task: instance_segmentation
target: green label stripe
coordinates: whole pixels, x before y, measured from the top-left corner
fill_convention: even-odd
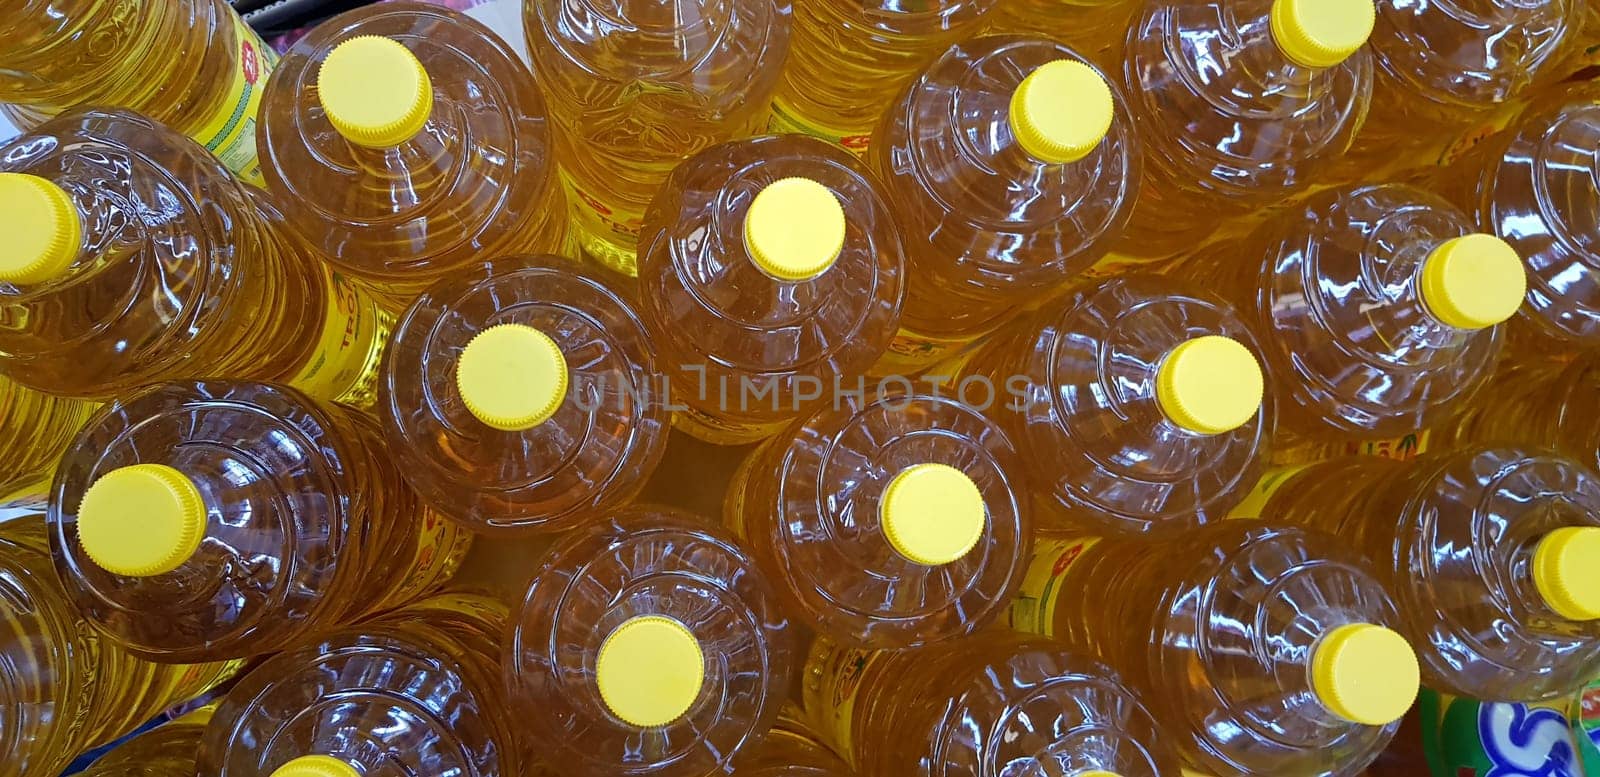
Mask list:
[[[221,146],[224,139],[229,137],[242,121],[254,91],[254,85],[247,82],[235,106],[232,114],[221,130],[206,145],[207,149],[214,153]]]

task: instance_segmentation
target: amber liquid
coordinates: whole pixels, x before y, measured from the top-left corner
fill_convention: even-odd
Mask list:
[[[0,502],[27,492],[42,492],[47,488],[49,479],[74,436],[97,406],[93,403],[45,394],[18,384],[0,373],[0,449],[7,452],[5,469],[0,472]]]
[[[138,736],[120,745],[94,762],[89,768],[80,773],[81,777],[174,777],[194,774],[202,736],[214,710],[213,706],[207,706]]]

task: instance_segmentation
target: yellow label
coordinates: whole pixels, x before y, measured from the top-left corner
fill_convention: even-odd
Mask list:
[[[256,145],[256,122],[267,77],[277,65],[278,57],[236,13],[230,13],[237,42],[229,87],[223,98],[190,135],[210,151],[243,180],[257,186],[264,186]]]
[[[621,208],[611,206],[599,197],[581,188],[564,170],[561,178],[575,210],[575,216],[581,229],[592,234],[601,235],[613,235],[633,243],[639,237],[642,227],[642,214],[630,214]]]
[[[1297,473],[1311,466],[1316,462],[1307,463],[1270,469],[1265,472],[1245,498],[1228,513],[1227,517],[1231,519],[1244,518],[1260,518],[1262,511],[1273,495]]]
[[[897,375],[912,375],[956,354],[979,338],[982,334],[973,334],[951,337],[943,337],[916,333],[901,328],[868,374],[880,376]]]
[[[1007,613],[1007,623],[1015,630],[1050,636],[1053,631],[1055,610],[1061,594],[1060,582],[1084,552],[1099,542],[1099,538],[1084,537],[1058,540],[1041,540],[1036,543],[1016,599],[1012,603]]]
[[[852,749],[854,710],[862,685],[862,681],[872,664],[881,656],[881,652],[841,646],[830,642],[820,653],[816,660],[818,709],[813,710],[813,722],[824,735],[830,737],[838,752],[845,755],[847,761],[854,761],[855,757]]]
[[[1426,452],[1430,438],[1430,431],[1424,430],[1395,438],[1351,441],[1347,442],[1344,447],[1344,453],[1348,455],[1368,455],[1402,461],[1409,461]]]
[[[363,406],[371,404],[380,364],[394,321],[393,315],[379,305],[373,297],[353,282],[323,267],[327,292],[327,309],[320,339],[299,373],[289,380],[289,384],[315,397]]]
[[[781,134],[803,134],[822,139],[840,146],[858,156],[863,156],[870,147],[871,133],[855,133],[809,121],[801,117],[797,111],[780,98],[773,101],[772,110],[767,129],[770,133]]]
[[[419,532],[415,552],[409,566],[409,573],[384,602],[384,607],[398,606],[442,585],[452,578],[471,545],[473,534],[429,508],[424,508],[419,519]]]
[[[702,441],[722,445],[750,443],[768,438],[788,425],[790,420],[760,422],[731,420],[714,416],[692,407],[686,407],[673,413],[673,423],[680,430]]]

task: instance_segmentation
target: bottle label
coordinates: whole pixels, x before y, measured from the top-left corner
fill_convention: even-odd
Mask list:
[[[620,208],[609,205],[599,197],[581,188],[574,179],[563,170],[561,178],[568,195],[568,199],[573,205],[579,227],[590,234],[620,238],[630,243],[636,241],[642,231],[642,215],[630,215]]]
[[[772,134],[804,134],[836,144],[858,156],[863,156],[870,147],[871,137],[870,133],[855,133],[840,129],[830,127],[804,119],[794,108],[779,98],[773,101],[772,110],[767,129]]]
[[[889,344],[886,351],[868,373],[874,375],[913,375],[940,361],[956,355],[966,346],[977,340],[983,333],[949,337],[920,334],[901,328]]]
[[[410,562],[407,575],[383,604],[384,609],[402,605],[440,587],[454,576],[463,558],[471,547],[473,536],[471,532],[449,520],[430,508],[423,508],[419,519],[419,531],[415,552]]]
[[[395,318],[367,292],[352,281],[323,266],[327,291],[327,308],[320,338],[314,350],[300,371],[288,383],[317,398],[357,405],[371,405],[379,367]]]
[[[1430,431],[1424,431],[1409,433],[1400,437],[1375,440],[1359,440],[1346,442],[1343,451],[1346,455],[1368,455],[1402,461],[1409,461],[1426,452],[1430,439]]]
[[[854,762],[855,758],[852,747],[854,710],[861,688],[862,681],[872,664],[883,654],[879,652],[829,643],[815,663],[821,709],[814,710],[813,722],[819,731],[830,737],[838,752],[846,756],[847,761]]]
[[[257,186],[265,186],[256,147],[256,122],[267,77],[277,65],[278,57],[244,21],[238,14],[229,12],[237,43],[229,87],[221,101],[191,135],[217,157],[243,180]]]
[[[1267,469],[1252,489],[1226,516],[1231,519],[1243,518],[1247,519],[1260,518],[1262,511],[1273,495],[1297,473],[1311,466],[1316,462],[1306,463]]]
[[[1084,537],[1067,539],[1047,539],[1036,542],[1017,596],[1007,612],[1007,623],[1014,630],[1050,636],[1053,631],[1055,611],[1060,594],[1061,581],[1086,550],[1099,542],[1099,538]]]
[[[1578,745],[1580,759],[1584,773],[1593,777],[1600,777],[1600,678],[1585,687],[1574,701],[1569,714]]]
[[[714,416],[692,407],[684,407],[673,413],[673,423],[681,431],[705,442],[722,445],[751,443],[768,438],[789,425],[790,419],[761,422],[732,420]]]
[[[1424,751],[1433,777],[1582,777],[1576,753],[1578,742],[1563,702],[1518,703],[1484,702],[1451,696],[1423,688],[1418,701]]]

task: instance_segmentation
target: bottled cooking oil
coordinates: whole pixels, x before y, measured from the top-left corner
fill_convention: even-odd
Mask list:
[[[810,134],[861,154],[871,143],[871,133],[885,107],[919,69],[946,47],[978,32],[998,0],[930,0],[912,3],[889,0],[850,2],[846,0],[794,0],[794,39],[773,104],[768,129],[773,132]]]
[[[1335,459],[1282,473],[1266,491],[1259,514],[1333,530],[1373,561],[1380,577],[1405,607],[1401,615],[1408,636],[1418,651],[1429,688],[1481,700],[1530,701],[1570,695],[1600,671],[1600,475],[1574,460],[1538,449],[1479,446],[1405,462],[1366,456]]]
[[[835,748],[849,759],[863,777],[1000,777],[1005,775],[1046,774],[1068,777],[1163,777],[1180,774],[1170,737],[1159,732],[1142,702],[1111,669],[1045,639],[990,630],[976,636],[915,651],[871,651],[841,646],[822,636],[813,643],[805,666],[803,694],[806,711]]]
[[[1174,747],[1191,767],[1210,775],[1359,775],[1395,735],[1399,722],[1418,694],[1418,659],[1401,634],[1393,601],[1363,559],[1336,536],[1272,521],[1221,521],[1166,539],[1076,537],[1039,542],[1022,592],[1010,611],[1012,626],[1050,635],[1110,663],[1144,699]]]
[[[52,568],[43,513],[32,513],[0,523],[0,720],[0,777],[34,777],[57,774],[82,751],[117,738],[172,705],[198,695],[226,679],[237,669],[237,662],[186,665],[149,663],[97,636],[81,618]]]
[[[203,733],[215,710],[215,705],[207,705],[122,743],[98,759],[87,769],[78,773],[79,777],[175,777],[195,774],[197,756]]]
[[[983,627],[999,616],[1020,580],[1032,544],[1029,493],[1015,448],[1005,432],[977,408],[950,397],[928,394],[888,392],[874,398],[845,397],[771,439],[749,456],[728,488],[725,517],[790,612],[808,626],[848,646],[897,649],[962,637]]]
[[[1349,439],[1392,438],[1439,423],[1465,407],[1492,371],[1501,348],[1503,322],[1516,312],[1525,288],[1523,266],[1514,249],[1493,235],[1476,233],[1466,216],[1437,196],[1407,185],[1350,186],[1321,192],[1262,225],[1250,236],[1216,246],[1182,266],[1183,274],[1214,289],[1239,306],[1264,336],[1267,367],[1286,426],[1304,444],[1340,443]]]
[[[1528,289],[1520,328],[1545,335],[1545,342],[1532,345],[1530,350],[1549,352],[1552,338],[1564,347],[1592,349],[1600,344],[1600,84],[1582,84],[1535,103],[1511,128],[1482,144],[1441,175],[1438,190],[1466,209],[1478,227],[1511,243],[1525,263]]]
[[[433,4],[398,2],[359,8],[322,23],[287,52],[268,88],[261,121],[262,161],[268,188],[280,197],[288,223],[334,264],[398,301],[407,301],[433,281],[488,258],[512,253],[562,250],[567,222],[555,169],[552,132],[540,92],[527,66],[494,32],[461,12]]]
[[[571,777],[689,777],[724,771],[773,724],[798,661],[794,635],[767,581],[746,552],[704,518],[661,508],[635,507],[600,518],[561,537],[544,557],[513,620],[507,671],[519,718],[531,744]]]
[[[94,403],[46,394],[19,384],[0,373],[0,449],[6,452],[4,469],[0,471],[0,503],[10,497],[47,491],[49,479],[77,431],[88,419],[96,407]]]
[[[860,375],[879,358],[896,331],[903,292],[905,261],[898,229],[877,180],[850,153],[812,138],[792,135],[764,137],[722,144],[700,153],[673,172],[650,207],[640,248],[639,280],[645,326],[660,353],[671,401],[680,407],[673,420],[686,433],[717,444],[740,444],[766,438],[793,420],[822,406],[838,387],[865,384]]]
[[[1068,48],[1047,39],[1006,35],[981,37],[960,43],[941,54],[890,106],[868,158],[883,184],[903,234],[908,263],[907,292],[900,331],[873,372],[881,376],[917,373],[993,329],[1025,303],[1054,291],[1099,260],[1119,235],[1136,199],[1141,155],[1125,100],[1104,74]]]
[[[1454,422],[1434,432],[1443,449],[1471,442],[1512,442],[1551,447],[1587,467],[1600,471],[1600,416],[1592,411],[1595,396],[1600,396],[1600,358],[1590,353],[1567,363],[1528,361],[1507,357],[1491,381],[1494,388],[1493,402],[1476,403],[1463,412]]]
[[[413,486],[437,510],[476,531],[559,530],[589,521],[595,513],[628,502],[643,486],[663,454],[669,423],[654,349],[643,328],[632,293],[566,258],[512,257],[457,270],[420,295],[398,324],[382,376],[380,405],[391,450]]]
[[[1104,531],[1133,532],[1192,525],[1222,517],[1247,494],[1260,476],[1262,457],[1273,434],[1275,413],[1264,387],[1258,355],[1262,350],[1242,318],[1224,303],[1198,287],[1155,275],[1127,275],[1072,292],[1068,297],[1003,330],[973,352],[931,369],[928,376],[949,376],[947,390],[965,404],[985,404],[1019,450],[1037,498],[1038,522],[1046,529],[1088,525]]]
[[[1131,223],[1115,250],[1132,258],[1163,258],[1194,246],[1224,220],[1269,207],[1301,191],[1325,174],[1360,129],[1370,98],[1372,62],[1362,47],[1373,27],[1374,0],[1154,0],[1146,4],[1130,33],[1124,64],[1125,90],[1146,151],[1145,177]]]
[[[218,777],[360,777],[364,775],[451,775],[457,777],[502,777],[525,774],[500,677],[500,640],[508,620],[505,604],[471,593],[450,591],[360,625],[349,626],[272,657],[242,678],[223,700],[207,730],[200,753],[198,773]]]
[[[745,750],[735,764],[731,774],[735,777],[855,777],[855,772],[818,739],[818,735],[804,723],[803,712],[790,704],[784,708],[774,726],[757,746]]]
[[[260,186],[262,178],[256,150],[256,124],[266,80],[277,62],[276,53],[251,30],[229,4],[220,0],[170,0],[153,6],[133,0],[53,0],[49,3],[8,2],[0,29],[0,101],[15,124],[29,129],[75,105],[129,108],[191,137],[244,179]]]
[[[713,145],[752,134],[761,127],[790,44],[790,0],[529,0],[523,5],[527,45],[554,121],[561,177],[573,215],[572,227],[584,257],[631,276],[636,273],[636,256],[644,212],[670,172],[685,159]]]
[[[999,0],[990,21],[991,31],[1045,36],[1063,43],[1104,67],[1120,68],[1131,23],[1142,7],[1140,0]]]
[[[296,390],[271,384],[210,381],[158,384],[119,401],[95,416],[63,458],[49,505],[56,569],[85,619],[137,655],[161,661],[191,661],[250,656],[276,651],[302,638],[414,600],[449,579],[470,542],[470,535],[427,508],[402,480],[400,468],[388,456],[377,421],[351,407],[314,401]]]
[[[368,403],[386,337],[388,315],[364,291],[322,267],[302,242],[273,226],[276,211],[264,195],[239,183],[196,143],[137,115],[121,111],[86,111],[62,116],[0,148],[0,230],[10,245],[0,260],[0,362],[11,379],[48,394],[105,399],[153,381],[222,375],[290,383],[319,398]]]

